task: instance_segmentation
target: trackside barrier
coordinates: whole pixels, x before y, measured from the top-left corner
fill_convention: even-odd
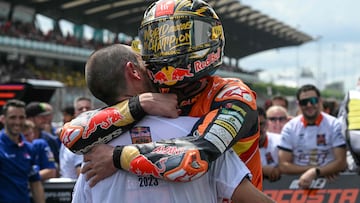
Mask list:
[[[265,179],[263,183],[264,193],[270,196],[278,203],[360,203],[360,176],[355,173],[342,173],[333,183],[324,178],[319,178],[314,181],[313,182],[310,189],[302,189],[298,188],[298,182],[299,176],[283,175],[279,181],[271,182]],[[72,179],[54,178],[44,182],[44,186],[46,198],[46,203],[67,203],[71,202],[71,196],[76,180]]]
[[[69,203],[71,202],[72,194],[73,189],[76,182],[77,181],[73,179],[61,178],[52,178],[45,182],[44,183],[44,187],[46,199],[46,203]]]
[[[299,176],[295,176],[283,175],[280,180],[275,182],[271,182],[266,179],[265,178],[263,187],[265,193],[271,197],[278,203],[346,203],[360,203],[360,198],[359,194],[360,188],[360,176],[355,173],[343,173],[337,177],[335,181],[330,181],[324,178],[319,178],[313,181],[310,189],[300,189],[298,186],[298,182]]]

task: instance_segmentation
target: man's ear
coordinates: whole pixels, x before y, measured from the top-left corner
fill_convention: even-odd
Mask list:
[[[138,79],[141,79],[141,77],[138,70],[136,65],[133,63],[129,61],[129,62],[126,63],[125,71],[130,77]]]

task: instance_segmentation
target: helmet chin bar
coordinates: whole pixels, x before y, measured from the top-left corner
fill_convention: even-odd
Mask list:
[[[193,99],[205,89],[208,81],[207,78],[202,78],[200,80],[186,84],[184,84],[178,87],[173,87],[167,88],[169,93],[173,93],[177,95],[179,104],[180,104],[184,101],[189,100],[189,101],[185,103],[190,104],[194,102]]]

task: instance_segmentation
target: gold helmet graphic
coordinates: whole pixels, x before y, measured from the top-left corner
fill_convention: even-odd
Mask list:
[[[222,25],[217,15],[211,7],[205,2],[201,0],[160,0],[150,5],[145,12],[143,20],[139,29],[139,37],[142,57],[146,61],[150,76],[154,84],[158,87],[176,87],[186,83],[195,81],[212,74],[215,70],[222,62],[224,46],[225,42]]]

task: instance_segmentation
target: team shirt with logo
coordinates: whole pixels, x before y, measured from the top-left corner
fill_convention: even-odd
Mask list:
[[[32,142],[33,148],[36,155],[35,158],[37,166],[38,164],[39,170],[46,169],[56,169],[56,165],[55,161],[54,156],[46,140],[42,139],[34,139]]]
[[[266,132],[267,133],[266,137],[267,141],[265,143],[263,147],[260,147],[260,151],[261,159],[262,166],[271,166],[275,167],[278,166],[278,150],[277,146],[279,145],[281,139],[281,135],[276,133]]]
[[[306,166],[323,166],[334,160],[333,148],[340,147],[346,147],[344,135],[341,130],[341,124],[336,118],[325,113],[321,113],[314,125],[308,125],[304,120],[302,115],[297,116],[288,122],[284,127],[282,131],[282,138],[278,148],[292,152],[293,156],[293,163],[297,165]]]
[[[73,198],[72,202],[85,202],[89,203],[94,202],[113,202],[117,201],[124,202],[136,202],[140,203],[159,202],[177,202],[181,203],[188,202],[221,202],[222,198],[226,198],[230,199],[234,190],[245,177],[250,176],[250,172],[236,154],[230,149],[210,165],[208,173],[193,181],[184,183],[174,182],[169,182],[149,176],[142,177],[126,172],[120,170],[110,177],[101,181],[92,188],[89,187],[83,174],[80,175],[74,188]],[[110,144],[114,146],[134,143],[155,141],[159,140],[179,137],[190,132],[197,118],[185,117],[180,117],[176,119],[168,119],[152,116],[147,116],[129,131],[111,141]]]
[[[1,185],[0,194],[0,202],[15,202],[30,203],[30,199],[28,185],[29,182],[40,181],[40,176],[38,172],[36,164],[35,155],[33,147],[31,143],[27,142],[23,136],[20,136],[20,143],[18,144],[14,143],[5,133],[5,130],[0,131],[0,187]]]

